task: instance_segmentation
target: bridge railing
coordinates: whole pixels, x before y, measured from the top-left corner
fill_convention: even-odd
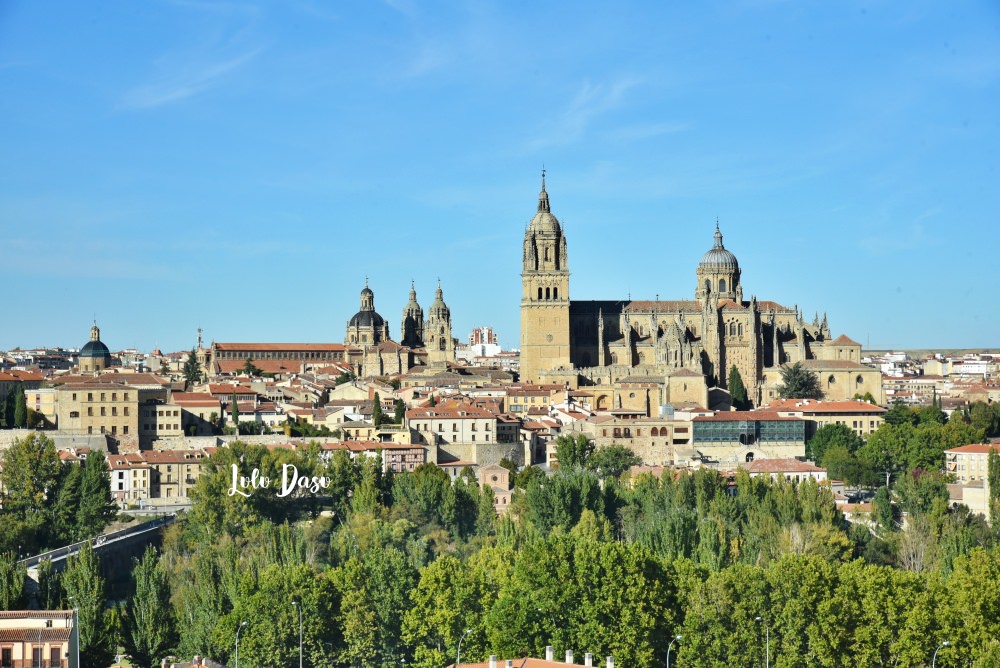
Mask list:
[[[24,564],[27,569],[37,567],[40,562],[46,559],[57,561],[76,554],[84,545],[89,544],[93,547],[98,547],[125,538],[159,529],[176,521],[176,514],[170,514],[136,526],[123,529],[106,534],[102,534],[93,538],[77,542],[20,560],[19,564]]]

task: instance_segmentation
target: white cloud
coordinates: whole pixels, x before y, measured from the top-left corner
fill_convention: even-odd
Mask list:
[[[178,102],[221,85],[227,76],[253,60],[263,49],[256,48],[231,58],[209,62],[198,60],[173,68],[155,81],[135,87],[126,93],[123,100],[123,106],[132,109],[148,109]]]

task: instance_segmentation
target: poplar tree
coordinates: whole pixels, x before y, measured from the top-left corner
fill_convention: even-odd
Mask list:
[[[141,560],[136,560],[132,575],[134,586],[134,593],[128,604],[128,613],[124,641],[126,649],[134,664],[144,668],[158,666],[161,658],[169,652],[173,637],[173,622],[170,603],[170,590],[166,573],[160,568],[155,548],[148,546]]]
[[[380,396],[378,392],[375,392],[374,396],[373,417],[373,423],[376,428],[380,427],[382,425],[384,418],[382,410]]]
[[[25,428],[27,421],[27,411],[26,400],[23,383],[19,383],[17,387],[15,396],[14,421],[15,428]]]

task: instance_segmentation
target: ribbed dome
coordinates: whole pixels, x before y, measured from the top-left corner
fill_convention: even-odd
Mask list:
[[[366,327],[370,326],[381,327],[384,325],[384,319],[377,312],[368,310],[362,310],[355,314],[349,321],[349,326],[353,327],[357,326]]]
[[[740,270],[736,256],[724,248],[722,234],[717,225],[714,244],[713,248],[706,253],[701,260],[699,267],[701,269],[712,271],[733,272]]]
[[[529,225],[529,230],[536,232],[553,233],[559,233],[561,229],[559,222],[555,216],[551,214],[548,194],[545,188],[545,176],[543,169],[542,180],[542,186],[539,198],[538,209],[536,214],[532,219]]]
[[[79,358],[111,358],[111,353],[107,346],[102,342],[98,340],[92,340],[84,345],[79,354]]]

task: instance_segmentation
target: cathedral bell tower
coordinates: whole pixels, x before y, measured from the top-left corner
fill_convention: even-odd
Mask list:
[[[427,350],[429,364],[433,366],[445,366],[450,362],[455,362],[454,340],[452,336],[450,310],[444,302],[441,286],[439,280],[435,295],[435,300],[430,308],[425,327],[423,340]]]
[[[521,321],[520,376],[522,381],[538,382],[541,371],[557,368],[570,368],[570,327],[569,272],[566,240],[559,222],[550,210],[549,198],[545,188],[545,173],[543,169],[542,184],[537,211],[525,231],[523,254]]]

